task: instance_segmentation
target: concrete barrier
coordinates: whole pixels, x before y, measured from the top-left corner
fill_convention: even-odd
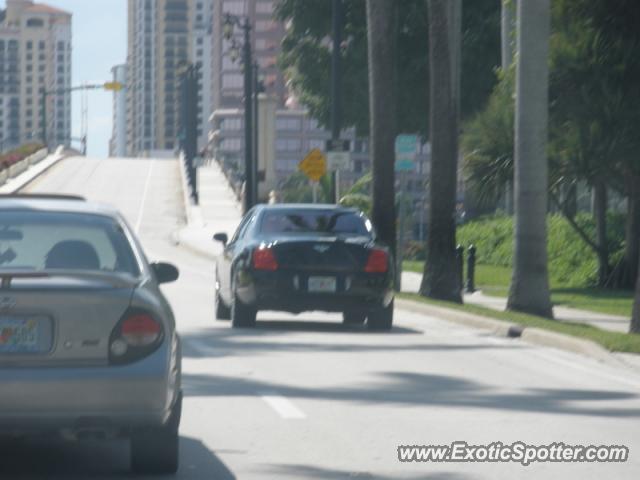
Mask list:
[[[48,153],[47,149],[42,149],[28,157],[27,158],[28,161],[30,166],[34,165],[45,159],[47,157]]]
[[[22,173],[29,167],[29,163],[28,158],[26,158],[10,166],[8,170],[9,178],[13,178]]]
[[[6,169],[0,171],[0,185],[5,184],[8,180],[17,176],[25,172],[30,167],[44,160],[48,156],[48,152],[46,149],[42,149],[18,162]]]

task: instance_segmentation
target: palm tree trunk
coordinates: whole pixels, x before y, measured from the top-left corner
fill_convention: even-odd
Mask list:
[[[459,80],[460,19],[461,5],[460,1],[428,0],[429,26],[430,86],[430,123],[431,159],[430,204],[429,223],[427,239],[427,257],[423,279],[420,291],[423,296],[461,303],[461,286],[455,266],[456,262],[455,244],[456,240],[455,210],[456,204],[458,152]]]
[[[634,303],[632,317],[630,325],[630,333],[636,333],[640,334],[640,263],[637,270],[638,272],[638,277],[636,281],[636,286]]]
[[[395,257],[396,251],[395,167],[395,145],[396,129],[395,112],[396,108],[395,95],[395,72],[396,2],[392,0],[367,0],[369,79],[371,153],[373,178],[372,185],[372,219],[381,240],[389,246]]]
[[[607,194],[607,189],[605,183],[601,180],[597,180],[594,186],[594,214],[596,226],[596,242],[598,246],[598,286],[603,287],[607,284],[610,271],[607,232],[607,211],[608,207]]]
[[[515,149],[515,207],[514,268],[507,308],[514,310],[552,317],[548,277],[547,234],[546,219],[548,195],[548,161],[546,154],[548,119],[548,71],[550,12],[550,0],[519,1],[517,14],[518,44],[516,102]]]
[[[508,69],[512,62],[513,56],[513,40],[514,22],[513,15],[514,7],[513,2],[516,0],[501,0],[501,66],[503,70]]]
[[[638,273],[638,266],[640,263],[640,175],[630,171],[627,176],[628,208],[626,227],[626,244],[624,261],[626,265],[626,279],[622,281],[622,286],[629,287],[633,285]]]

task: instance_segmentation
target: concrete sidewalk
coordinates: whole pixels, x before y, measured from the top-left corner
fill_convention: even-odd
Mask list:
[[[562,321],[589,324],[601,329],[627,333],[629,328],[630,319],[625,317],[559,306],[553,308],[555,319]],[[484,295],[481,291],[476,291],[474,294],[464,294],[464,302],[468,304],[473,304],[499,311],[506,310],[507,299],[503,297],[497,297]],[[410,293],[418,293],[422,278],[421,274],[413,272],[404,272],[402,276],[402,291]]]
[[[236,229],[242,217],[241,206],[222,171],[216,162],[198,168],[198,179],[200,204],[196,206],[190,206],[191,212],[187,215],[190,220],[188,225],[177,234],[177,241],[184,247],[199,255],[210,258],[214,258],[222,252],[222,247],[220,243],[212,240],[213,235],[218,232],[225,232],[231,237]]]

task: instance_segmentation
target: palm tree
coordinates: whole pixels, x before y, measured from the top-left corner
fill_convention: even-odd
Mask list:
[[[518,1],[517,22],[518,35],[517,42],[518,49],[516,90],[515,161],[515,205],[514,268],[507,308],[514,310],[552,317],[552,308],[549,293],[546,220],[548,187],[548,162],[546,154],[548,114],[548,87],[549,69],[548,64],[550,17],[550,0]]]
[[[636,286],[634,302],[632,317],[630,325],[630,333],[636,333],[640,334],[640,265],[638,268],[638,277],[636,282]]]
[[[395,255],[396,252],[395,173],[394,169],[396,124],[395,114],[396,106],[395,66],[396,14],[396,2],[392,0],[366,0],[367,12],[369,75],[370,119],[371,153],[373,178],[372,187],[372,220],[382,241],[388,245]]]
[[[422,284],[420,290],[422,295],[442,300],[461,302],[461,286],[457,273],[455,247],[456,230],[455,219],[457,180],[458,147],[460,28],[461,1],[428,0],[429,26],[430,90],[430,137],[432,153],[431,164],[429,230],[427,238],[427,256]]]

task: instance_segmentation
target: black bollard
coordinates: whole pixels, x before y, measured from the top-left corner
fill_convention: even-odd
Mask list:
[[[462,291],[463,287],[464,273],[463,271],[464,267],[464,248],[462,245],[458,245],[456,249],[456,268],[458,276],[459,291]]]
[[[467,272],[466,293],[475,293],[475,274],[476,252],[476,248],[473,244],[468,249],[469,253],[467,261]]]

